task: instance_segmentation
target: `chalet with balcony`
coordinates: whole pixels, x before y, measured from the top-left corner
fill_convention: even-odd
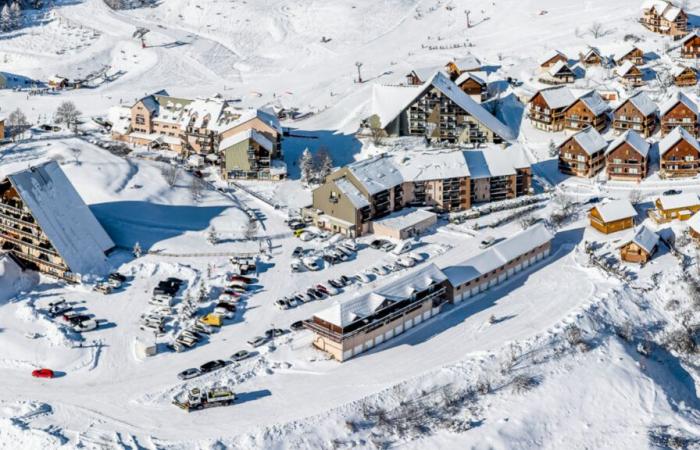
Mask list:
[[[631,238],[624,240],[619,247],[621,260],[623,261],[641,264],[645,264],[649,261],[657,251],[660,239],[659,235],[655,232],[643,225],[636,230]]]
[[[486,101],[488,95],[487,82],[483,79],[472,72],[464,72],[455,80],[455,84],[466,94],[475,101],[479,103]]]
[[[542,83],[552,85],[558,85],[574,83],[576,77],[574,72],[568,64],[559,60],[540,74],[539,81]]]
[[[627,199],[620,199],[598,204],[589,211],[589,218],[591,227],[604,234],[610,234],[635,227],[634,226],[637,213],[633,205]]]
[[[541,60],[540,64],[540,68],[543,72],[547,70],[554,65],[559,62],[566,64],[568,64],[568,57],[558,50],[555,50],[550,52]]]
[[[699,129],[698,125],[699,115],[697,104],[682,92],[678,92],[674,97],[662,104],[660,108],[661,135],[665,136],[677,127],[681,127],[697,138]]]
[[[603,130],[607,127],[608,119],[609,106],[596,91],[590,91],[577,99],[569,106],[564,111],[564,128],[572,130],[580,130],[588,127],[592,127],[599,131]]]
[[[623,64],[615,69],[617,74],[620,78],[621,83],[627,86],[634,87],[638,87],[644,85],[643,74],[641,70],[635,65],[629,61],[625,61]]]
[[[443,305],[447,302],[449,286],[445,274],[433,264],[429,265],[392,282],[374,291],[331,306],[314,314],[312,318],[304,322],[305,327],[313,333],[312,345],[340,362],[346,361],[384,343],[440,313]]]
[[[698,30],[694,30],[682,39],[681,44],[681,57],[688,59],[697,59],[700,55],[700,34]]]
[[[674,85],[681,87],[686,87],[693,86],[697,84],[697,75],[694,69],[689,67],[679,65],[673,67],[670,72],[673,77]]]
[[[565,110],[576,101],[576,98],[570,89],[563,87],[555,87],[538,91],[528,102],[528,117],[531,123],[534,127],[542,130],[551,132],[563,130],[565,123]]]
[[[628,130],[633,130],[646,138],[651,136],[656,129],[658,109],[657,105],[643,92],[639,92],[625,100],[617,107],[613,110],[613,120],[612,127],[617,133],[622,133]]]
[[[286,168],[283,162],[273,159],[275,148],[273,143],[265,135],[252,128],[237,133],[222,140],[219,145],[222,168],[222,178],[227,179],[247,179],[280,180],[286,176]]]
[[[595,47],[590,47],[583,53],[579,53],[579,59],[582,65],[586,67],[596,66],[600,66],[605,63],[605,59],[602,55],[599,49]]]
[[[605,162],[605,151],[608,145],[605,140],[595,128],[589,127],[580,131],[567,139],[559,145],[559,169],[561,173],[581,177],[590,178],[594,176],[603,169]]]
[[[79,282],[84,275],[104,275],[109,269],[106,255],[115,245],[55,161],[50,161],[9,175],[0,182],[0,241],[3,251],[10,253],[24,268],[31,269],[71,282]]]
[[[628,130],[609,145],[605,155],[606,159],[606,169],[608,178],[612,180],[631,181],[639,182],[646,177],[648,173],[650,144],[646,141],[635,131]]]
[[[660,172],[662,176],[671,178],[682,177],[693,177],[700,173],[700,144],[694,136],[689,133],[683,128],[677,127],[660,141],[658,146],[660,161]]]
[[[684,193],[673,195],[662,195],[654,201],[655,209],[649,211],[649,217],[657,223],[666,223],[675,220],[679,220],[684,221],[689,219],[700,210],[700,199],[697,194],[691,193]]]
[[[637,66],[641,66],[645,63],[644,58],[644,52],[636,46],[630,44],[626,44],[613,54],[613,59],[616,65],[619,66],[623,65],[627,61],[628,61]]]
[[[642,7],[642,15],[640,23],[653,32],[676,37],[683,36],[687,33],[688,27],[688,17],[683,9],[666,0],[646,0]]]
[[[386,136],[415,136],[424,137],[431,142],[457,144],[469,144],[500,143],[511,140],[515,137],[512,131],[441,72],[436,72],[431,80],[420,86],[389,86],[375,85],[373,91],[372,107],[373,113],[363,124],[364,129],[381,129]]]

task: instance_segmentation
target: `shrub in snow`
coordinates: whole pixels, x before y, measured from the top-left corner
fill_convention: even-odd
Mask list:
[[[511,384],[512,389],[514,393],[518,394],[522,394],[538,386],[541,381],[538,377],[526,374],[518,374],[512,379]]]
[[[677,354],[686,355],[694,353],[696,350],[696,344],[688,329],[683,328],[668,333],[664,341],[664,345],[668,350],[676,352]]]
[[[566,341],[572,346],[575,346],[582,342],[582,331],[578,326],[574,325],[570,325],[565,329],[564,333]]]

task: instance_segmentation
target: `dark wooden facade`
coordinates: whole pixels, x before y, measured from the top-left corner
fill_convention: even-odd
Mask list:
[[[677,143],[670,147],[664,154],[660,156],[660,169],[663,174],[668,177],[693,177],[700,173],[700,152],[690,143],[684,139],[680,139]]]
[[[628,86],[638,87],[644,85],[643,76],[642,72],[636,65],[632,65],[626,73],[620,74],[621,82]]]
[[[640,21],[645,27],[654,32],[661,34],[670,35],[676,37],[686,35],[688,28],[688,16],[682,9],[679,14],[672,20],[664,15],[664,11],[673,6],[669,3],[667,8],[663,11],[659,11],[655,8],[647,9],[643,10],[643,15]]]
[[[534,127],[540,129],[551,132],[563,130],[565,121],[564,111],[568,105],[557,108],[551,108],[540,91],[529,101],[529,111],[528,116]]]
[[[696,34],[692,34],[683,40],[681,47],[681,57],[689,59],[694,59],[700,57],[700,37]]]
[[[696,113],[681,101],[679,101],[664,114],[660,118],[662,136],[664,136],[671,132],[673,129],[679,126],[683,128],[694,136],[698,136],[698,118]]]
[[[683,87],[693,86],[697,84],[697,75],[694,69],[688,67],[684,67],[682,71],[676,75],[674,75],[674,83],[676,86]]]
[[[460,89],[475,100],[481,101],[482,102],[486,100],[487,96],[487,87],[486,83],[481,83],[475,79],[470,77],[464,81],[459,84]]]
[[[578,99],[564,111],[564,127],[571,130],[581,130],[590,126],[599,131],[605,129],[608,123],[608,117],[607,112],[603,112],[596,115],[586,104],[582,99]]]
[[[559,162],[558,164],[560,172],[569,175],[587,178],[593,177],[604,167],[605,159],[604,155],[605,149],[602,149],[591,155],[583,149],[573,136],[559,145]]]
[[[644,65],[644,52],[640,49],[635,47],[627,53],[619,57],[615,62],[617,65],[621,65],[628,61],[636,65]]]
[[[653,134],[657,125],[657,113],[645,114],[637,108],[631,100],[627,99],[613,111],[613,120],[612,127],[617,131],[621,133],[628,130],[634,130],[646,138]]]
[[[611,180],[635,181],[639,182],[647,176],[648,170],[648,160],[647,156],[641,154],[627,142],[622,142],[615,148],[610,150],[606,156],[606,172]]]

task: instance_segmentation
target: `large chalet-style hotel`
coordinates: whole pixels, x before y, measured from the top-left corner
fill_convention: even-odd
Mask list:
[[[36,270],[72,282],[79,282],[84,274],[103,274],[108,270],[106,255],[115,245],[55,161],[51,161],[9,175],[0,182],[0,244],[22,267]]]

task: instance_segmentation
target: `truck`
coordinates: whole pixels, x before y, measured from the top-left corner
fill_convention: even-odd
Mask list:
[[[176,396],[171,403],[188,412],[214,407],[227,406],[234,403],[236,396],[230,388],[226,387],[214,387],[212,388],[193,388],[187,393],[187,397],[183,402]]]

